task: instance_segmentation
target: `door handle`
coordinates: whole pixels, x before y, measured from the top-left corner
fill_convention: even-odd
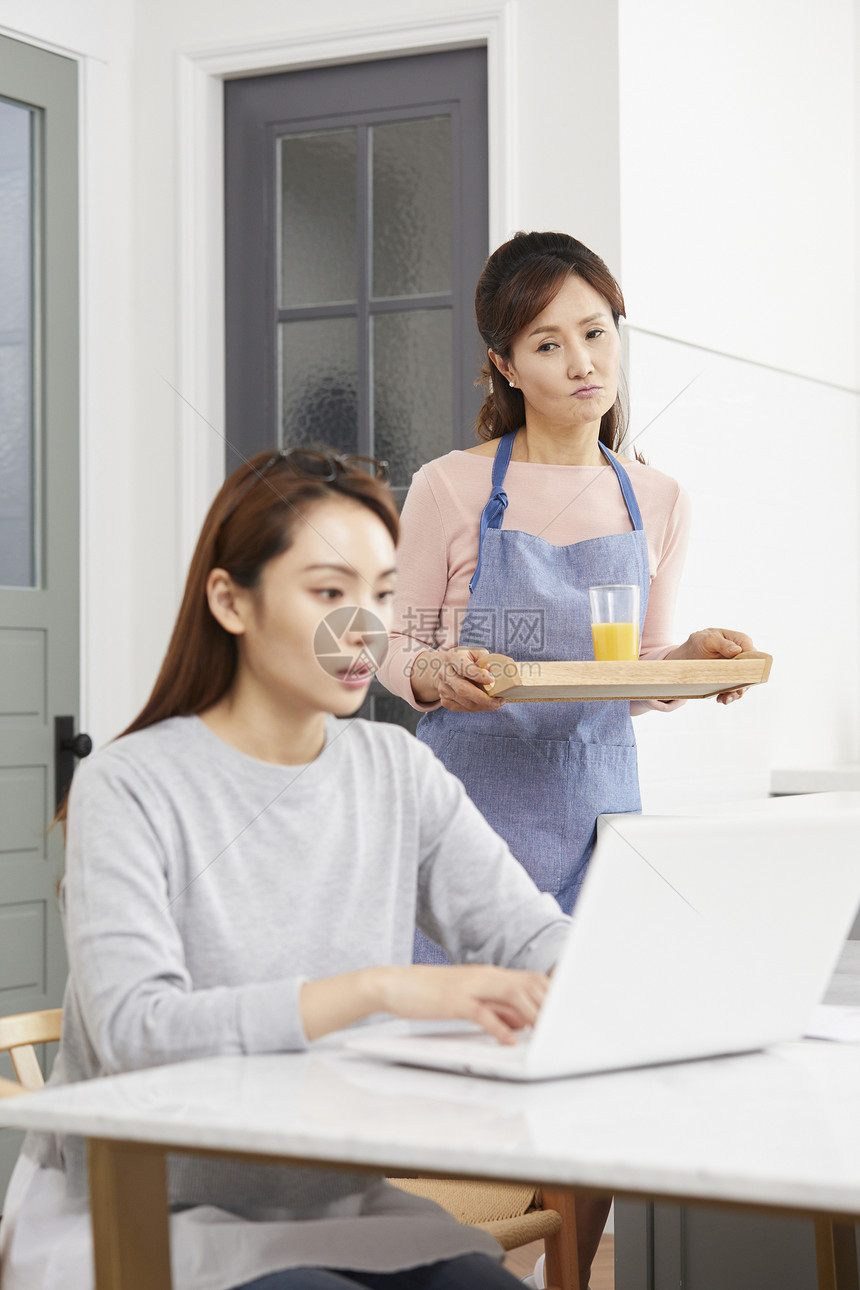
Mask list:
[[[92,750],[93,745],[90,736],[85,733],[74,734],[74,718],[70,716],[57,716],[54,721],[55,783],[55,813],[62,806],[70,787],[75,767],[76,760],[88,756]]]

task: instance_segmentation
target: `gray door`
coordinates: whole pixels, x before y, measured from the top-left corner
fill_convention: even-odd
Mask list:
[[[772,1216],[709,1208],[616,1201],[615,1224],[615,1290],[771,1290],[818,1290],[813,1220]]]
[[[66,970],[56,891],[62,863],[61,831],[48,832],[56,804],[55,718],[76,718],[79,692],[78,557],[78,402],[77,67],[73,61],[0,37],[0,1011],[3,1015],[60,1005]],[[17,1153],[19,1136],[0,1130],[0,1197]]]
[[[474,386],[482,350],[474,320],[474,289],[488,251],[486,51],[470,49],[234,80],[225,86],[227,422],[227,469],[262,449],[322,441],[341,452],[373,455],[388,460],[394,494],[402,501],[414,471],[431,458],[474,443],[473,424],[480,401]],[[414,726],[417,714],[375,682],[360,715]]]

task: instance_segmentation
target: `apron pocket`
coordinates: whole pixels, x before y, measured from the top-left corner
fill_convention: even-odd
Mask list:
[[[570,794],[569,741],[521,737],[495,736],[454,732],[447,743],[442,759],[447,768],[461,779],[471,799],[492,826],[507,842],[511,850],[541,890],[556,894],[565,885],[574,859],[566,838],[567,800]]]

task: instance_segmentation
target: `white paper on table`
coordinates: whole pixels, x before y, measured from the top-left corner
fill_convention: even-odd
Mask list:
[[[822,1039],[846,1043],[860,1043],[860,1007],[839,1005],[819,1005],[815,1010],[805,1032],[805,1038]]]

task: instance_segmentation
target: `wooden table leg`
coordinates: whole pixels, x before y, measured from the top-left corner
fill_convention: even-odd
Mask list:
[[[89,1170],[96,1290],[172,1290],[170,1263],[165,1153],[163,1148],[129,1142],[91,1139],[89,1143]]]
[[[854,1224],[839,1222],[829,1217],[815,1219],[815,1234],[816,1258],[819,1290],[859,1290],[857,1252]]]
[[[585,1290],[580,1281],[576,1220],[576,1193],[571,1189],[541,1186],[542,1208],[555,1210],[562,1216],[561,1230],[553,1236],[545,1239],[546,1259],[544,1273],[545,1285],[553,1290]]]

